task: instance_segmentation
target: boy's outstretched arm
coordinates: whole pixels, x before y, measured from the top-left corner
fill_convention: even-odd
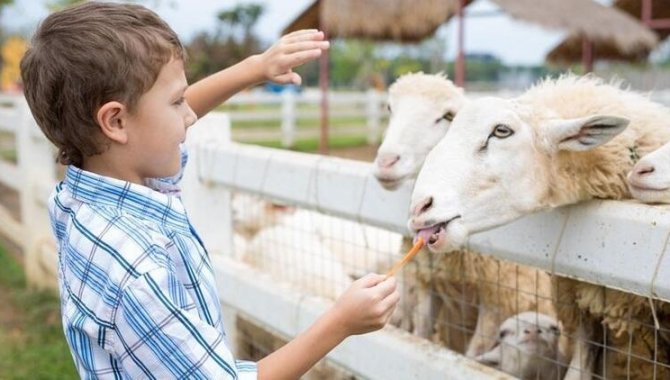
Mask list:
[[[386,279],[384,275],[370,274],[354,282],[350,288],[341,296],[333,307],[316,321],[311,327],[281,348],[258,362],[258,379],[289,380],[297,379],[305,373],[336,346],[349,336],[366,333],[380,329],[387,323],[400,297],[396,289],[396,281],[393,277]]]
[[[293,68],[317,58],[321,55],[322,51],[329,48],[329,42],[324,40],[324,33],[317,30],[312,29],[296,31],[281,37],[279,41],[263,53],[251,56],[232,66],[209,76],[189,86],[185,94],[188,103],[199,118],[203,116],[236,93],[248,87],[267,80],[283,84],[292,83],[300,86],[301,82],[300,76],[292,71]]]

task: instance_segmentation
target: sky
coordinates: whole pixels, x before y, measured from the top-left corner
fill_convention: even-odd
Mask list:
[[[498,56],[505,64],[526,65],[542,64],[546,54],[565,37],[565,33],[558,30],[545,29],[536,25],[516,20],[500,12],[494,12],[500,9],[489,0],[479,0],[467,8],[473,14],[487,12],[488,16],[466,18],[465,48],[467,52],[488,53]],[[188,41],[193,35],[202,30],[213,30],[216,22],[216,14],[219,10],[228,9],[239,3],[262,3],[265,8],[265,13],[259,21],[256,30],[263,40],[270,42],[278,38],[282,30],[314,0],[226,0],[222,1],[200,0],[148,0],[143,3],[155,11],[166,20],[184,41]],[[48,14],[42,0],[15,0],[14,4],[4,11],[0,20],[3,26],[10,31],[17,31],[29,34],[40,20]],[[437,31],[447,39],[447,59],[453,59],[456,54],[457,38],[455,18]],[[606,4],[612,0],[596,0]]]

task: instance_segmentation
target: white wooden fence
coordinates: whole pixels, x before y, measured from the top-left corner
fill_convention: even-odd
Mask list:
[[[234,128],[236,122],[276,122],[282,128],[273,130],[266,128],[258,128],[236,129],[235,138],[260,140],[271,138],[281,141],[283,147],[292,147],[298,138],[317,138],[319,133],[319,128],[321,93],[317,91],[308,89],[302,92],[286,91],[279,93],[270,93],[259,91],[253,91],[240,93],[228,100],[226,104],[230,109],[228,113]],[[374,144],[380,141],[386,101],[385,94],[374,89],[366,92],[331,92],[328,97],[329,107],[328,116],[332,119],[344,118],[352,121],[330,128],[331,135],[365,135],[369,144]],[[313,128],[297,128],[300,120],[313,124]]]
[[[259,194],[313,209],[404,233],[411,185],[406,185],[396,192],[384,191],[370,175],[370,164],[342,159],[230,143],[229,121],[224,114],[211,114],[189,130],[191,161],[183,179],[184,201],[190,217],[212,253],[212,260],[218,274],[221,298],[228,325],[232,327],[237,313],[253,318],[284,337],[291,337],[303,330],[329,306],[324,301],[285,289],[279,291],[274,283],[247,266],[226,255],[232,248],[230,189]],[[644,205],[633,202],[595,201],[527,217],[507,226],[473,236],[470,241],[471,247],[506,259],[586,281],[632,292],[642,296],[670,301],[670,256],[667,252],[670,233],[670,208]],[[0,182],[19,192],[21,199],[21,220],[2,218],[0,232],[21,245],[26,253],[26,263],[31,281],[43,285],[54,282],[56,252],[48,242],[51,234],[44,202],[55,182],[53,152],[31,120],[23,99],[1,98],[13,106],[0,109],[0,130],[15,132],[17,137],[18,165],[0,161]],[[429,343],[389,326],[382,331],[348,339],[328,356],[331,360],[365,378],[376,379],[436,379],[509,378],[502,374],[477,364],[444,348]]]
[[[51,230],[46,207],[48,196],[56,182],[56,166],[52,146],[44,137],[34,121],[23,96],[9,96],[1,95],[0,100],[0,132],[14,133],[17,150],[17,164],[0,160],[0,183],[19,193],[20,205],[20,220],[15,219],[7,209],[0,204],[0,233],[20,247],[24,251],[26,274],[35,285],[42,286],[54,286],[56,258]],[[46,269],[51,272],[51,276],[42,276]]]

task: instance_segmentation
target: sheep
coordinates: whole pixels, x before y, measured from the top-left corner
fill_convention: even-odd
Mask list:
[[[375,158],[374,175],[382,186],[390,190],[396,190],[404,180],[415,177],[430,149],[444,136],[454,116],[467,100],[462,89],[456,86],[442,74],[426,74],[420,72],[403,75],[389,87],[388,106],[390,113],[389,125]]]
[[[294,207],[275,203],[258,197],[245,194],[234,194],[232,205],[235,235],[234,236],[235,251],[240,252],[260,233],[266,229],[276,226],[283,226],[295,230],[292,234],[299,233],[307,239],[318,239],[339,261],[349,275],[353,277],[358,277],[393,260],[386,252],[399,252],[401,240],[401,235],[357,222]]]
[[[625,199],[631,196],[625,181],[626,174],[633,166],[636,156],[643,156],[670,140],[670,129],[666,122],[670,116],[670,110],[633,91],[622,89],[619,82],[606,83],[595,76],[564,75],[556,79],[544,80],[516,99],[484,98],[470,102],[458,113],[446,135],[429,154],[418,176],[412,196],[409,228],[428,239],[430,251],[445,252],[466,243],[468,235],[503,225],[527,214],[596,198]],[[568,336],[583,328],[592,341],[605,326],[608,346],[616,349],[605,351],[603,370],[611,377],[650,378],[655,369],[657,378],[667,378],[670,374],[667,367],[653,365],[654,354],[664,361],[667,355],[668,339],[662,336],[657,348],[653,329],[646,329],[652,315],[646,298],[560,277],[555,277],[552,290],[559,317]],[[567,378],[577,378],[589,363],[594,363],[593,354],[575,348]],[[656,310],[665,325],[669,325],[670,309],[667,303],[659,303]]]
[[[629,189],[633,197],[645,203],[670,203],[670,143],[666,143],[665,145],[640,159],[629,173],[627,179]]]
[[[336,256],[351,276],[358,277],[373,270],[390,265],[394,258],[387,253],[399,251],[402,238],[400,234],[357,222],[308,210],[299,210],[281,220],[283,225],[290,226],[317,235],[321,240]]]
[[[281,204],[265,200],[257,196],[241,193],[235,193],[232,198],[231,204],[234,232],[245,238],[247,240],[251,240],[261,229],[278,224],[289,215],[295,212],[295,208]]]
[[[461,250],[445,255],[433,256],[426,250],[416,257],[414,264],[415,276],[407,275],[400,284],[403,291],[402,302],[396,313],[411,312],[411,318],[393,317],[396,323],[420,336],[429,337],[435,332],[435,340],[442,342],[452,349],[473,357],[491,347],[500,321],[522,310],[540,310],[546,313],[554,313],[550,300],[549,276],[545,272],[511,263],[505,262],[467,250]],[[420,73],[414,73],[401,76],[389,89],[389,107],[391,114],[388,128],[375,160],[374,174],[382,186],[391,190],[398,188],[403,182],[416,176],[428,153],[446,133],[453,118],[468,101],[461,88],[457,87],[442,74],[433,75]],[[406,239],[402,250],[407,251],[412,244]],[[445,322],[434,326],[432,320]],[[423,285],[413,284],[417,281]]]
[[[339,261],[326,245],[315,234],[306,234],[299,230],[287,226],[278,225],[262,229],[251,241],[247,250],[243,257],[243,261],[252,266],[267,273],[276,280],[285,282],[298,290],[313,289],[317,295],[334,300],[346,290],[353,281]]]
[[[497,368],[523,380],[541,379],[546,380],[559,380],[563,377],[565,357],[559,348],[559,338],[561,331],[559,322],[553,317],[535,312],[523,312],[508,318],[499,326],[498,340],[494,348],[487,352],[478,356],[476,360],[480,362]]]

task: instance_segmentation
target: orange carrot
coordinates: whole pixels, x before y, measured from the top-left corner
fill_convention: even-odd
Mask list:
[[[386,277],[390,277],[396,274],[397,271],[399,270],[416,255],[425,244],[424,239],[420,237],[413,246],[405,256],[400,260],[387,272]]]

